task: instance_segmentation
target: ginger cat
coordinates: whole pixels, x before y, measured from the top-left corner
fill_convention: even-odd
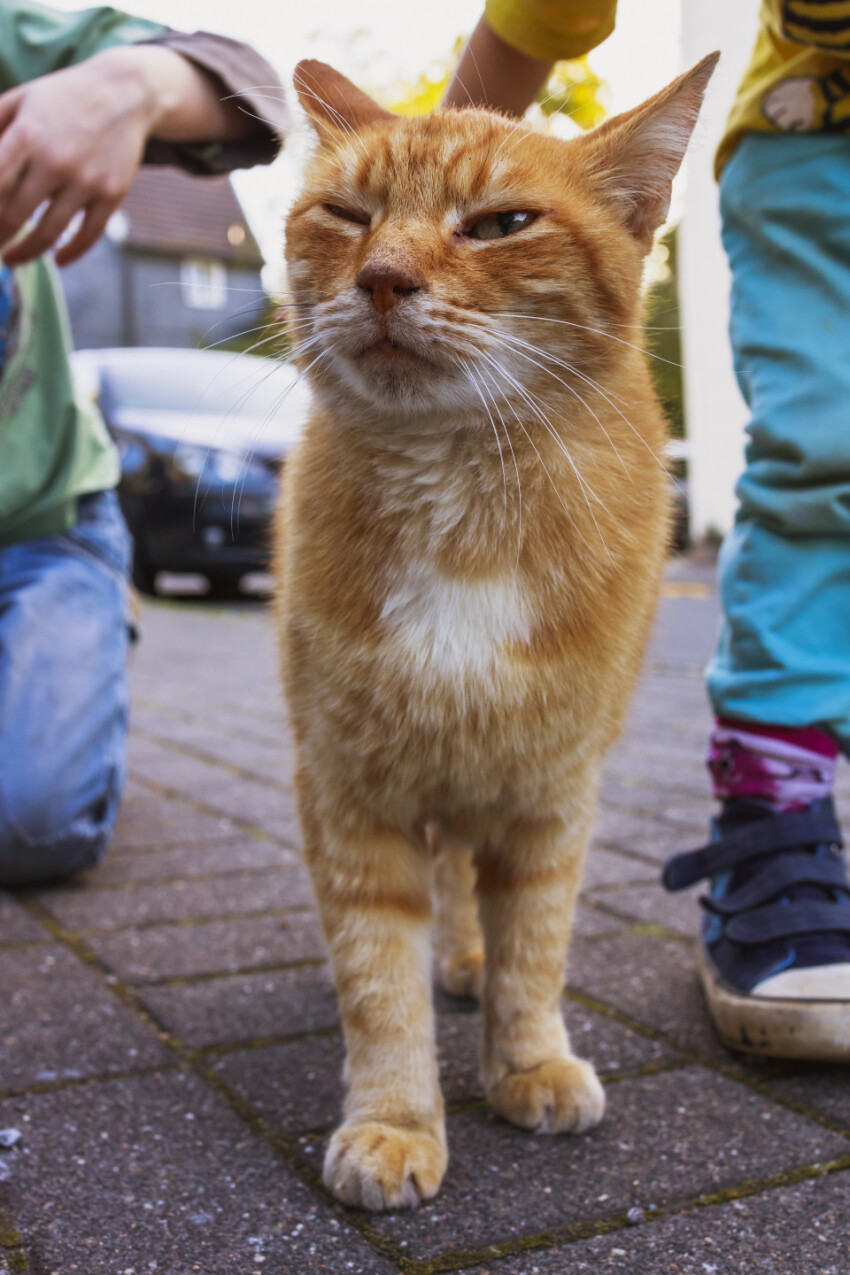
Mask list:
[[[286,246],[299,366],[309,370],[315,402],[302,442],[288,464],[277,551],[284,675],[298,755],[297,787],[305,848],[333,961],[347,1051],[345,1119],[326,1151],[324,1182],[342,1201],[375,1209],[411,1205],[438,1192],[448,1158],[436,1059],[432,999],[432,924],[436,919],[438,975],[450,993],[480,995],[484,1015],[483,1077],[489,1102],[504,1118],[528,1130],[580,1133],[602,1118],[605,1096],[590,1064],[573,1056],[560,1009],[567,948],[604,753],[621,728],[651,621],[667,541],[669,484],[661,462],[666,429],[640,349],[640,277],[717,55],[711,56],[644,105],[573,141],[558,140],[497,114],[472,108],[413,119],[391,115],[324,63],[301,62],[295,84],[320,140],[287,225]]]

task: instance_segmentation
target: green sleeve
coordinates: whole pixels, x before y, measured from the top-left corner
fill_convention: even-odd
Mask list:
[[[97,52],[111,47],[149,41],[163,35],[168,29],[160,24],[132,17],[118,10],[104,6],[68,13],[55,10],[34,0],[0,0],[0,92],[64,67],[82,62]]]

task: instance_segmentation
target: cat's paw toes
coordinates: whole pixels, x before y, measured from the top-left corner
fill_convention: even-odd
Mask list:
[[[483,947],[469,951],[440,956],[437,961],[437,971],[440,984],[445,991],[454,997],[481,999],[484,979],[484,954]]]
[[[544,1133],[583,1132],[600,1121],[606,1108],[604,1091],[591,1065],[581,1059],[548,1060],[526,1072],[509,1074],[489,1092],[489,1104],[507,1120],[520,1127]]]
[[[326,1187],[344,1203],[376,1211],[390,1208],[413,1207],[423,1199],[430,1199],[437,1193],[446,1169],[447,1155],[444,1141],[438,1133],[426,1128],[401,1128],[378,1122],[345,1124],[333,1135],[325,1158],[323,1176]]]

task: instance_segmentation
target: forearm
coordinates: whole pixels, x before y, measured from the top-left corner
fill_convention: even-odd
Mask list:
[[[444,105],[458,107],[471,104],[504,110],[520,117],[533,101],[549,76],[553,63],[532,58],[507,44],[492,30],[483,16],[469,39],[447,92]]]
[[[172,49],[153,44],[143,44],[112,48],[94,56],[88,64],[96,69],[105,82],[114,81],[123,83],[128,109],[138,109],[145,120],[147,136],[173,142],[237,141],[248,136],[257,129],[256,121],[232,100],[222,100],[225,91],[215,78]]]

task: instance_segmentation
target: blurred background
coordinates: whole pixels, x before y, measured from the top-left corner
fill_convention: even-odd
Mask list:
[[[265,331],[280,293],[284,217],[295,190],[309,133],[293,108],[294,131],[278,161],[269,168],[204,182],[204,199],[195,197],[195,180],[170,170],[144,170],[98,248],[63,273],[76,347],[92,351],[140,347],[149,351],[142,375],[119,377],[104,355],[77,361],[89,389],[111,415],[106,383],[112,377],[112,425],[125,461],[125,478],[139,490],[138,421],[166,445],[154,475],[160,497],[168,476],[180,499],[141,511],[124,491],[124,504],[140,546],[136,573],[138,586],[152,592],[157,568],[204,570],[221,592],[236,592],[242,576],[257,565],[265,505],[295,433],[302,396],[286,395],[287,373],[275,372],[285,419],[240,489],[239,516],[234,519],[236,473],[226,482],[228,463],[249,436],[265,434],[261,418],[250,409],[251,386],[266,381],[267,358],[281,352]],[[647,266],[647,340],[661,397],[671,423],[671,468],[680,483],[679,546],[714,542],[732,523],[734,481],[741,464],[745,410],[734,380],[727,340],[728,274],[720,242],[713,154],[755,36],[758,0],[717,0],[709,6],[683,0],[620,0],[616,33],[584,60],[559,65],[532,113],[540,125],[566,137],[646,98],[707,52],[718,47],[722,55],[685,167],[676,184],[670,220]],[[224,0],[137,0],[132,11],[181,29],[211,29],[254,43],[289,87],[293,67],[304,56],[327,60],[392,109],[415,114],[438,104],[465,38],[481,14],[482,0],[430,0],[428,5],[399,5],[397,0],[320,0],[307,6],[250,0],[238,7]],[[168,401],[147,402],[139,390],[147,381],[179,382],[154,351],[210,348],[253,355],[243,366],[244,412],[231,392],[225,421],[211,394],[203,412],[208,434],[190,424],[185,391],[173,408],[180,425],[167,425]],[[192,503],[191,540],[169,554],[166,538],[146,546],[141,518],[178,523]],[[129,405],[116,400],[118,383],[133,385],[132,428],[115,423]],[[197,526],[198,493],[209,517]],[[196,360],[188,381],[205,379]],[[53,0],[60,8],[80,7],[71,0]]]

